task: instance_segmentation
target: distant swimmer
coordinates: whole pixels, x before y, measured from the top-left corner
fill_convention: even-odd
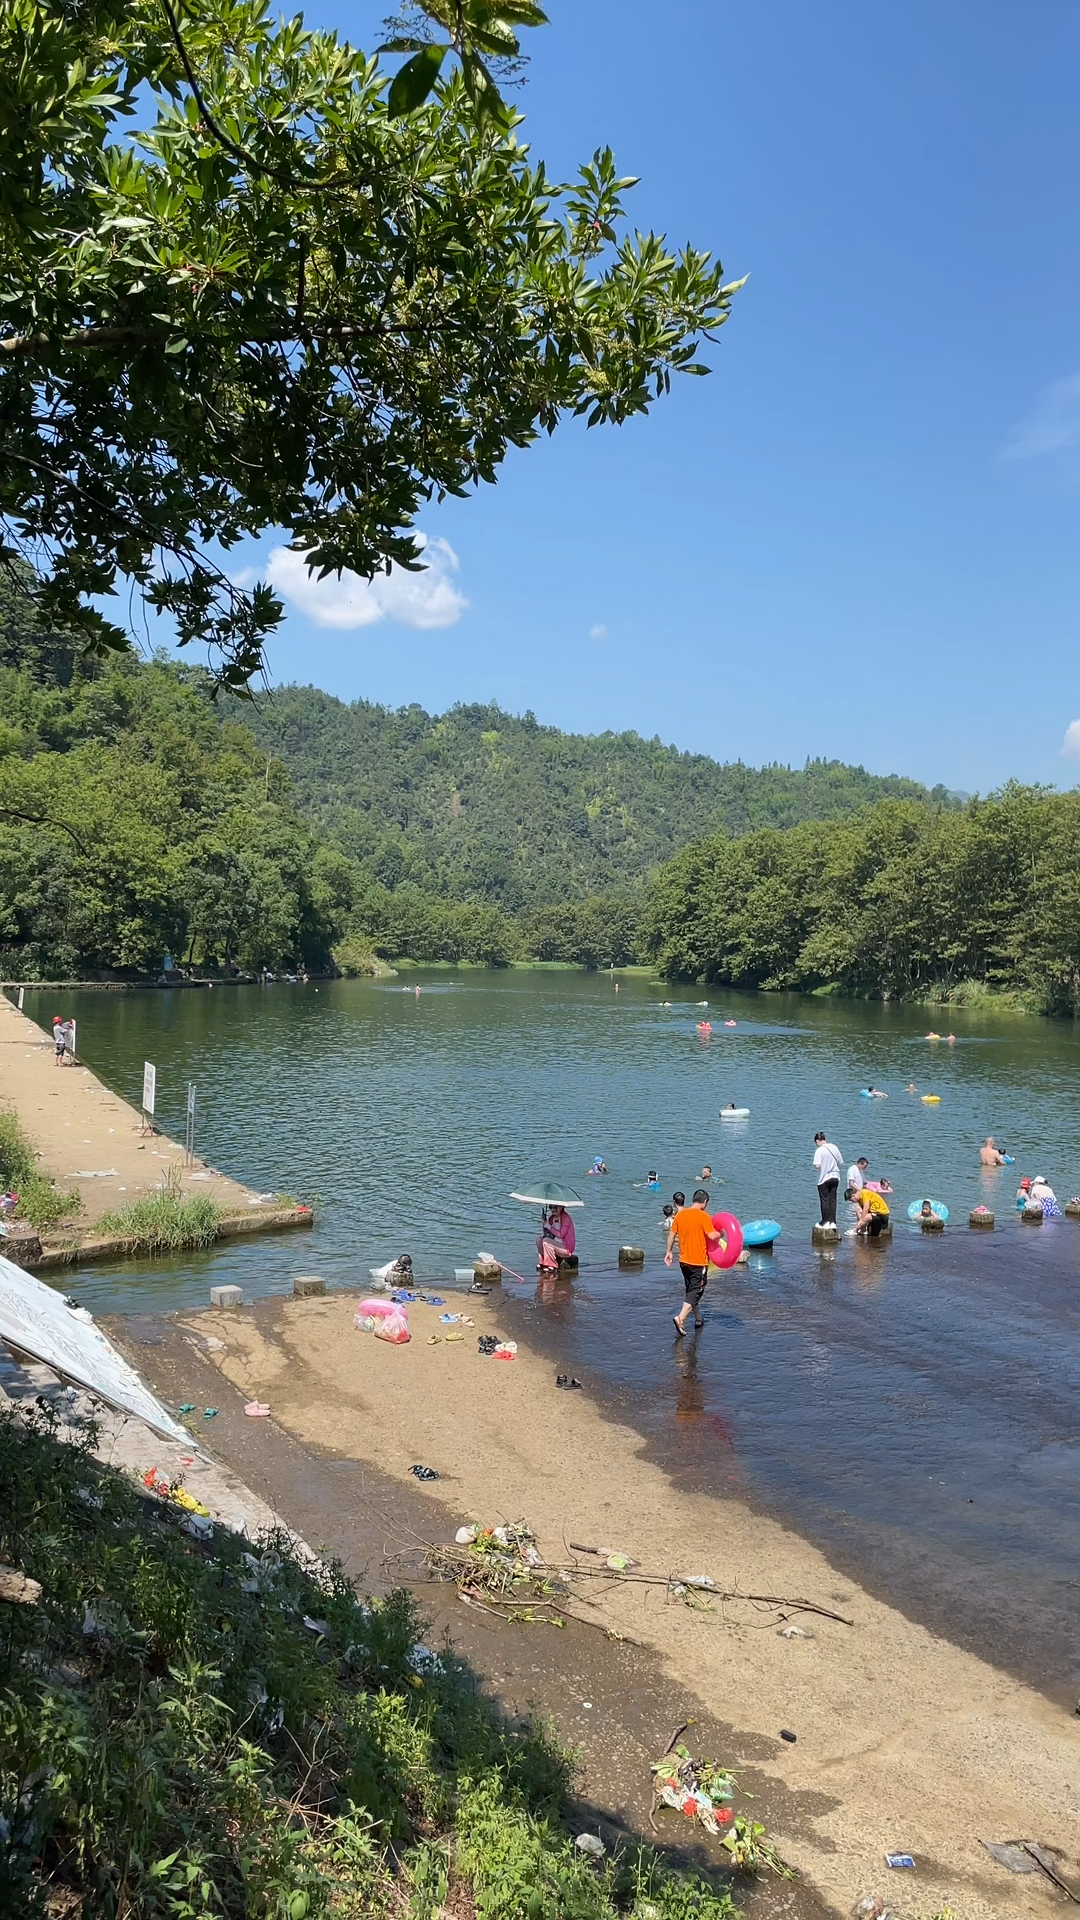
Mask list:
[[[996,1146],[992,1136],[988,1136],[984,1142],[979,1155],[981,1165],[985,1168],[997,1168],[1006,1164],[1005,1156]]]
[[[707,1021],[703,1021],[696,1024],[696,1030],[703,1035],[708,1035],[712,1033],[713,1029],[711,1023]]]
[[[647,1190],[658,1190],[660,1185],[659,1179],[655,1170],[650,1170],[644,1182],[634,1182],[635,1189],[643,1187]]]
[[[725,1027],[730,1028],[736,1028],[738,1023],[734,1019],[730,1019],[724,1022]]]
[[[712,1170],[710,1166],[706,1165],[701,1170],[699,1177],[701,1181],[712,1179]]]
[[[924,1037],[929,1041],[940,1041],[941,1037],[939,1033],[932,1031]]]
[[[884,1092],[875,1088],[874,1086],[869,1085],[863,1090],[864,1096],[877,1099],[887,1099],[888,1095]]]
[[[908,1083],[907,1090],[909,1094],[913,1094],[917,1093],[917,1087],[915,1083]]]
[[[414,997],[418,999],[421,995],[422,988],[418,985],[414,989]]]
[[[605,1175],[609,1172],[606,1164],[601,1157],[596,1156],[592,1165],[588,1170],[589,1175]]]
[[[700,1007],[708,1007],[709,1003],[707,999],[696,1003]]]
[[[947,1043],[951,1045],[956,1045],[956,1036],[951,1032],[947,1037]]]

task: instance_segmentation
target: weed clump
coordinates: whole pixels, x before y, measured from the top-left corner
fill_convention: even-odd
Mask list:
[[[0,1191],[19,1193],[17,1216],[23,1217],[40,1232],[82,1210],[82,1200],[78,1192],[59,1189],[37,1169],[35,1151],[13,1111],[0,1111]]]
[[[175,1190],[164,1189],[102,1216],[97,1226],[103,1234],[114,1234],[131,1241],[134,1251],[150,1253],[210,1245],[217,1237],[221,1209],[209,1195],[183,1196]]]

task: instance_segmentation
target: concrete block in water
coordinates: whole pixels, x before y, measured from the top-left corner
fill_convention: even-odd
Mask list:
[[[324,1295],[326,1291],[326,1281],[320,1276],[295,1276],[293,1286],[293,1293],[295,1298],[306,1298]]]
[[[210,1291],[210,1300],[212,1306],[220,1308],[236,1308],[243,1305],[243,1289],[235,1285],[221,1285],[212,1287]]]
[[[1076,1219],[1080,1219],[1080,1199],[1071,1199],[1065,1203],[1064,1212],[1067,1217]]]
[[[474,1281],[493,1283],[501,1282],[503,1275],[501,1264],[496,1261],[486,1261],[476,1260],[473,1266],[473,1275]]]
[[[618,1251],[618,1263],[621,1268],[634,1268],[643,1267],[645,1259],[644,1249],[632,1246],[621,1246]]]
[[[920,1221],[921,1228],[924,1233],[944,1232],[944,1222],[939,1218],[928,1218]]]
[[[1042,1224],[1044,1217],[1042,1207],[1038,1204],[1025,1206],[1021,1212],[1021,1220],[1028,1224]]]
[[[993,1229],[995,1225],[995,1216],[993,1212],[987,1209],[973,1209],[969,1214],[969,1226],[973,1228],[986,1229]]]
[[[575,1254],[564,1258],[559,1258],[558,1263],[558,1272],[568,1274],[573,1273],[577,1273],[579,1269],[578,1257]]]
[[[834,1245],[839,1241],[840,1235],[838,1226],[833,1223],[822,1224],[816,1223],[812,1228],[811,1240],[813,1245]]]

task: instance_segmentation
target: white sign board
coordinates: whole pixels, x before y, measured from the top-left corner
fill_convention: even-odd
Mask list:
[[[156,1088],[156,1066],[147,1061],[144,1065],[142,1100],[142,1109],[144,1113],[152,1116],[155,1110]]]
[[[77,1022],[76,1017],[71,1017],[68,1023],[69,1027],[69,1031],[68,1050],[73,1060],[76,1058]]]
[[[187,1115],[193,1119],[196,1109],[196,1087],[194,1083],[189,1083],[187,1095]]]
[[[164,1437],[191,1447],[193,1438],[169,1413],[97,1327],[86,1309],[69,1307],[59,1293],[0,1255],[0,1342],[47,1366],[68,1382],[96,1394],[106,1404],[138,1418]]]

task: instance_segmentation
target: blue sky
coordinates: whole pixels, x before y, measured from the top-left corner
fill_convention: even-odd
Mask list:
[[[419,597],[403,582],[377,608],[366,595],[313,603],[300,577],[270,657],[274,680],[302,678],[341,695],[438,708],[487,697],[573,730],[628,728],[751,764],[825,754],[974,791],[1011,777],[1073,785],[1080,763],[1060,751],[1079,713],[1077,520],[1080,503],[1080,284],[1075,215],[1080,129],[1075,109],[1080,15],[1070,0],[1037,0],[1022,10],[997,0],[916,0],[899,10],[835,0],[735,7],[712,0],[550,0],[551,28],[531,35],[525,133],[556,178],[609,142],[623,171],[643,176],[629,203],[635,222],[718,251],[729,276],[752,275],[710,359],[712,379],[682,382],[645,422],[589,432],[576,425],[507,462],[498,486],[423,516],[435,566]],[[388,4],[349,6],[316,0],[306,17],[372,47]],[[368,625],[320,625],[361,612]]]

